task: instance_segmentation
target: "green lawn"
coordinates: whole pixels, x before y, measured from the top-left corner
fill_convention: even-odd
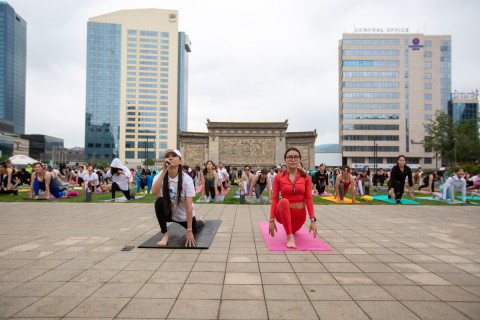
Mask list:
[[[28,197],[30,192],[19,192],[19,196],[11,195],[0,195],[0,202],[19,202],[23,201],[36,202],[31,200],[24,200],[23,197]],[[240,204],[240,200],[235,198],[234,197],[239,187],[233,185],[229,192],[225,197],[223,202],[219,202],[222,204]],[[143,195],[143,198],[125,202],[128,203],[153,203],[157,196],[149,194],[151,195]],[[79,192],[81,196],[61,199],[51,200],[49,201],[62,202],[85,202],[85,195]],[[423,205],[431,205],[450,206],[451,204],[441,202],[415,198],[415,201]],[[313,200],[314,204],[325,205],[353,205],[351,204],[339,204],[323,199],[318,196],[313,196]],[[92,202],[101,203],[105,200],[111,199],[111,193],[97,195],[92,193]],[[373,201],[363,201],[354,205],[396,205],[374,199]],[[265,203],[247,203],[253,205],[270,205]],[[200,197],[201,193],[198,193],[194,198],[194,203]],[[377,195],[385,195],[385,192],[373,192]],[[124,195],[118,191],[116,197],[119,198]],[[473,204],[458,204],[455,206],[468,206]],[[265,190],[262,195],[266,197],[268,196],[268,192]],[[410,199],[408,194],[404,194],[404,199]],[[414,194],[418,196],[430,196],[425,194]],[[355,196],[356,200],[360,201],[361,196]],[[478,200],[472,200],[480,205],[480,199]],[[136,188],[131,190],[136,193]],[[347,195],[348,199],[351,195],[350,193]],[[210,202],[214,205],[219,203]],[[44,201],[35,201],[39,203]]]

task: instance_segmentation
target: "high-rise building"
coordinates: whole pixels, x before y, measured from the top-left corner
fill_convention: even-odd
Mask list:
[[[397,155],[404,154],[407,158],[407,164],[413,167],[420,166],[431,168],[434,154],[424,147],[422,143],[429,132],[426,124],[439,109],[447,113],[448,98],[451,88],[451,35],[439,35],[433,36],[421,34],[399,33],[344,33],[339,45],[339,115],[340,149],[343,154],[343,164],[357,168],[366,165],[386,168],[395,164]]]
[[[479,116],[479,110],[478,93],[478,89],[476,92],[466,93],[461,93],[455,92],[450,95],[450,99],[448,102],[448,115],[456,122],[460,121],[477,120],[478,122]]]
[[[25,103],[26,81],[26,21],[22,19],[8,3],[1,1],[0,4],[0,131],[11,133],[21,134],[25,134]]]
[[[138,163],[147,158],[163,158],[162,151],[167,148],[178,147],[177,130],[187,130],[187,114],[188,54],[191,44],[187,34],[178,31],[178,12],[174,10],[148,9],[124,10],[90,18],[88,22],[87,49],[86,125],[85,132],[85,159],[94,157],[108,162],[117,157],[129,163]]]

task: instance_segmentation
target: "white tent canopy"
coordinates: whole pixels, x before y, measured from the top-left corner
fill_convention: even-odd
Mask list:
[[[30,163],[31,164],[38,162],[38,161],[28,156],[24,155],[17,155],[9,158],[9,161],[14,165],[25,165],[25,166]]]

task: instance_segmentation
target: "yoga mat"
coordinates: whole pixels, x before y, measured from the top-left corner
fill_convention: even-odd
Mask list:
[[[230,189],[229,187],[228,189],[226,189],[222,192],[219,194],[224,196],[227,195]]]
[[[115,202],[119,202],[121,203],[126,202],[128,201],[125,196],[121,196],[123,197],[117,198],[116,197]],[[135,200],[143,198],[145,196],[135,195],[135,199],[131,199],[134,200]],[[109,200],[101,200],[99,201],[106,202],[112,202],[111,199],[107,199]]]
[[[276,221],[277,231],[273,238],[269,233],[269,222],[259,222],[259,226],[261,231],[268,250],[271,251],[331,251],[333,250],[329,247],[318,238],[314,238],[312,233],[309,233],[308,229],[304,225],[298,231],[293,234],[295,240],[296,248],[286,248],[287,239],[285,231],[283,225],[277,222]]]
[[[194,235],[196,246],[194,247],[185,247],[185,238],[186,229],[180,225],[176,223],[172,223],[168,225],[168,232],[169,238],[167,246],[157,246],[157,244],[162,238],[162,233],[160,232],[152,237],[148,240],[139,246],[137,248],[154,248],[159,249],[166,248],[173,249],[171,248],[182,249],[189,249],[193,248],[198,249],[208,249],[210,246],[221,223],[221,220],[206,220],[204,226]]]
[[[337,203],[339,203],[338,200],[339,199],[334,199],[334,196],[329,196],[325,197],[322,197],[322,199],[323,199]],[[352,200],[348,198],[344,198],[345,203],[352,203]],[[360,201],[357,200],[358,204]]]
[[[473,198],[470,196],[466,196],[466,199],[469,200],[476,200],[480,201],[480,197],[476,196]],[[457,196],[455,197],[460,199],[463,197],[459,196]]]
[[[417,190],[412,191],[415,193],[426,194],[430,194],[432,193],[428,191],[424,191],[420,190],[421,191]]]
[[[195,194],[198,194],[200,191],[201,193],[202,187],[203,186],[200,186],[195,189]]]
[[[375,200],[378,200],[394,204],[396,204],[396,200],[391,200],[388,195],[384,195],[380,196],[376,196],[372,198]],[[402,204],[420,204],[420,203],[413,201],[409,199],[402,198],[401,201]]]
[[[53,200],[57,199],[52,195],[50,195],[50,199],[46,199],[48,198],[45,196],[40,196],[36,199],[33,197],[31,198],[27,197],[23,197],[24,200]]]
[[[201,203],[206,203],[206,201],[205,200],[201,200],[201,197],[200,197],[194,202]],[[219,200],[218,202],[223,202],[224,200],[224,196],[220,195],[218,196]],[[210,202],[217,202],[216,200],[211,198]],[[206,195],[205,198],[206,200]]]
[[[321,195],[320,193],[320,196],[332,196],[334,195],[328,192],[324,191]],[[312,190],[312,195],[315,196],[319,196],[318,191],[316,190]]]
[[[421,199],[433,201],[436,201],[443,202],[443,200],[437,198],[433,199],[432,197],[417,197],[415,198]],[[453,203],[449,200],[448,200],[447,204],[454,204],[452,205],[459,204],[466,203],[460,200],[457,200],[457,203]],[[474,202],[469,202],[469,203],[474,204],[479,204]],[[468,200],[468,197],[467,198]]]

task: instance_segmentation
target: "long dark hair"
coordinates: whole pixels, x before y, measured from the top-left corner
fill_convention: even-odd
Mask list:
[[[291,151],[294,151],[298,153],[301,160],[301,155],[300,151],[297,148],[293,147],[289,147],[285,152],[284,156],[284,160],[286,160],[287,153]],[[304,178],[306,177],[306,173],[302,170],[298,170],[299,173],[300,171],[300,176]],[[284,176],[287,171],[286,170],[283,174],[283,176]]]
[[[114,174],[119,175],[119,170],[121,170],[121,169],[113,167],[111,169],[111,174],[114,175]]]
[[[176,198],[172,201],[170,198],[169,183],[168,171],[165,175],[162,188],[163,199],[164,209],[167,216],[171,216],[172,204],[172,202],[176,205],[180,203],[181,201],[181,196],[183,189],[182,185],[183,181],[183,170],[182,165],[179,165],[178,170],[178,181]]]
[[[216,171],[215,170],[215,165],[213,161],[212,160],[208,160],[205,164],[205,169],[203,171],[204,176],[206,176],[208,172],[207,166],[210,161],[212,164],[212,172]]]

